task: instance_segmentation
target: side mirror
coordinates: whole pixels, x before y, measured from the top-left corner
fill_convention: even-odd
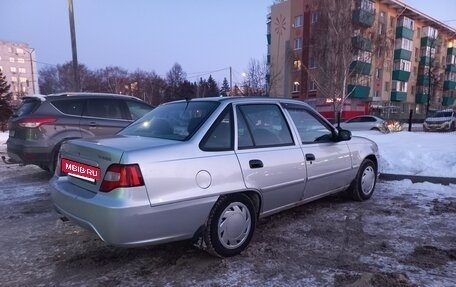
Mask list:
[[[339,129],[338,131],[338,135],[337,137],[338,141],[347,141],[351,139],[352,135],[350,131],[349,130]]]

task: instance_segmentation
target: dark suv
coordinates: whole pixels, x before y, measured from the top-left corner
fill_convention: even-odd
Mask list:
[[[113,94],[89,93],[63,93],[59,94],[26,96],[18,110],[13,114],[8,122],[9,136],[7,143],[7,152],[11,162],[37,165],[44,169],[52,172],[55,167],[56,157],[62,142],[69,139],[82,138],[96,136],[113,135],[154,108],[136,97]]]

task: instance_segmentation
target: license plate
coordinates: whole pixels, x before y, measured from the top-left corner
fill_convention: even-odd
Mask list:
[[[90,182],[95,183],[96,180],[100,180],[100,168],[95,167],[66,159],[62,157],[61,166],[61,171],[71,176],[85,180]]]
[[[15,133],[15,130],[9,130],[9,137],[14,137]]]

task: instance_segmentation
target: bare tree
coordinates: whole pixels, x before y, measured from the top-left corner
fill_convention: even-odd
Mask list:
[[[266,72],[267,70],[266,65],[260,63],[260,61],[252,58],[249,62],[247,71],[246,76],[243,83],[244,89],[244,94],[249,95],[263,95],[265,92],[265,86]]]
[[[368,25],[356,24],[352,19],[355,1],[337,0],[320,0],[315,2],[315,7],[319,14],[317,22],[312,25],[311,37],[313,46],[309,47],[311,57],[316,67],[312,69],[304,66],[310,79],[317,85],[317,92],[332,100],[335,118],[337,118],[343,108],[345,100],[353,93],[354,89],[347,90],[348,85],[362,84],[369,87],[370,75],[370,64],[373,56],[380,48],[386,51],[391,50],[392,40],[386,35],[377,36],[374,30]],[[359,15],[360,21],[373,22],[374,12],[372,5],[372,11],[364,11]]]

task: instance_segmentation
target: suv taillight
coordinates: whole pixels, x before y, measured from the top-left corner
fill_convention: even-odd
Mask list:
[[[36,128],[44,124],[55,122],[58,119],[54,117],[34,117],[32,118],[26,118],[18,120],[17,124],[22,127],[29,128]]]
[[[109,166],[106,172],[100,187],[100,192],[108,192],[116,188],[121,187],[128,187],[143,186],[144,184],[143,178],[138,164],[123,165],[119,164],[114,164]]]

